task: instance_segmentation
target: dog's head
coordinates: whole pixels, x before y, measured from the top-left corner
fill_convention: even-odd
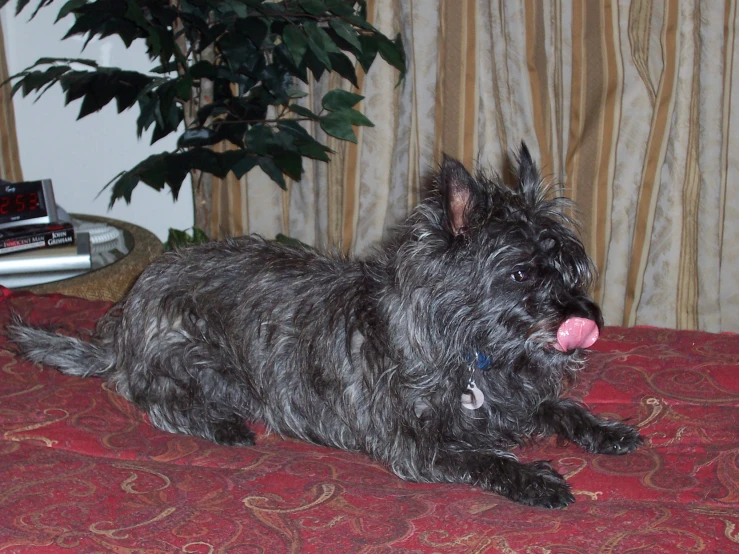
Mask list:
[[[412,215],[396,256],[397,278],[402,297],[408,301],[416,314],[425,314],[428,334],[462,351],[488,352],[508,365],[560,366],[565,369],[574,367],[581,359],[580,352],[595,343],[602,323],[601,311],[588,295],[596,271],[575,231],[574,223],[568,214],[571,204],[566,198],[552,197],[526,147],[523,143],[517,157],[517,172],[515,186],[507,186],[501,179],[480,174],[474,177],[456,160],[445,157],[429,196]]]

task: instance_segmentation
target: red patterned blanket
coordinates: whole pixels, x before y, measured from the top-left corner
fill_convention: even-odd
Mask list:
[[[739,336],[647,328],[606,328],[570,396],[585,401],[595,412],[628,419],[639,426],[647,444],[631,455],[620,457],[595,456],[551,440],[516,452],[523,460],[550,459],[571,484],[578,502],[562,511],[529,508],[470,487],[405,483],[364,456],[311,445],[260,432],[255,448],[225,448],[193,437],[171,435],[152,428],[139,411],[94,379],[71,378],[21,360],[0,336],[0,552],[241,552],[336,552],[505,552],[510,553],[739,552]],[[110,304],[60,296],[38,296],[23,293],[6,296],[0,303],[0,330],[13,310],[30,320],[77,332],[91,328]]]

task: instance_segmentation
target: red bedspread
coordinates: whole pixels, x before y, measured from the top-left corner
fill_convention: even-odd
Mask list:
[[[572,445],[558,447],[554,439],[517,452],[523,460],[550,459],[571,483],[578,502],[562,511],[528,508],[471,487],[405,483],[366,457],[260,433],[255,448],[221,447],[199,439],[165,433],[151,427],[139,411],[106,388],[100,379],[71,378],[20,360],[0,336],[0,552],[322,552],[505,552],[516,553],[739,552],[739,336],[645,328],[606,328],[571,395],[586,402],[595,412],[628,419],[639,426],[647,444],[633,454],[621,457],[591,455]],[[89,329],[109,305],[66,297],[17,294],[0,302],[0,329],[13,309],[31,320],[72,330]]]

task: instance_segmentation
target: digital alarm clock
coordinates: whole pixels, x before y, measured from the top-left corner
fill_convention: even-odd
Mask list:
[[[46,179],[38,181],[12,182],[0,180],[0,229],[24,225],[50,223],[58,220],[58,218],[51,180]]]

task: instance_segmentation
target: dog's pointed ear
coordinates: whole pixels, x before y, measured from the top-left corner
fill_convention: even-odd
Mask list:
[[[533,200],[538,197],[538,192],[541,186],[541,180],[538,168],[533,160],[526,143],[522,141],[517,157],[518,167],[518,184],[519,190],[527,196],[532,195]]]
[[[469,221],[475,202],[475,196],[476,182],[461,163],[445,154],[442,163],[439,178],[439,184],[445,206],[449,229],[456,236],[467,234],[470,226]]]

